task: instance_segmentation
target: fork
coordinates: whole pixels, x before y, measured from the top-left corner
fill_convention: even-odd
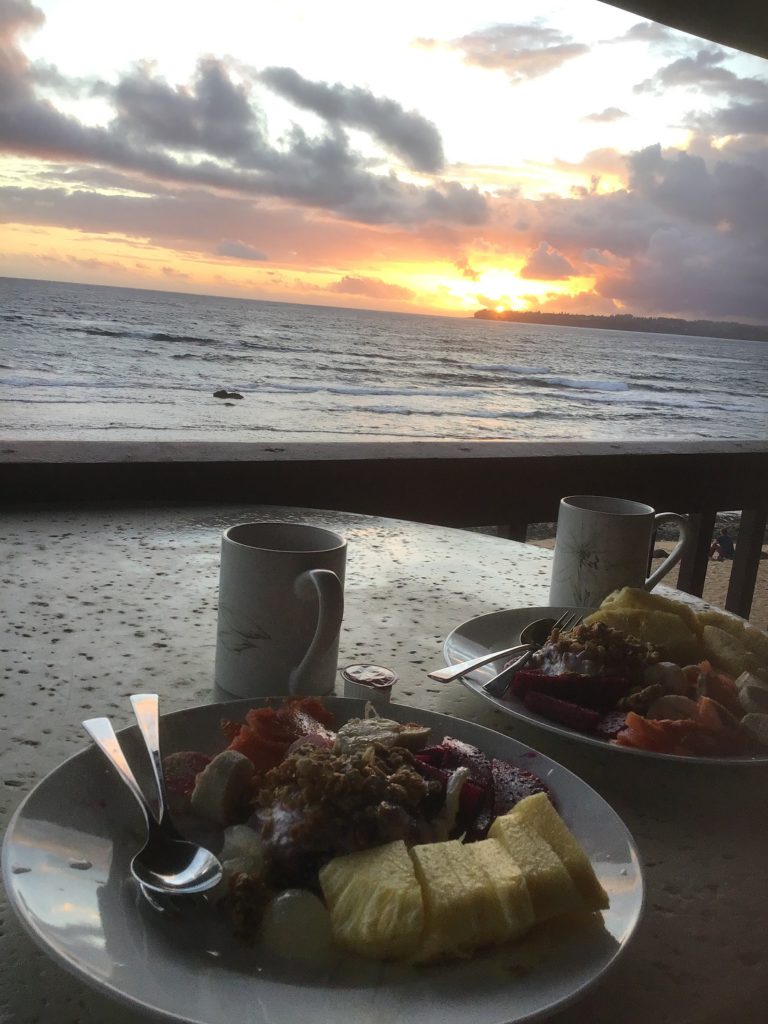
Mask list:
[[[498,659],[525,652],[532,653],[542,645],[537,643],[519,643],[513,647],[493,652],[488,652],[484,655],[428,673],[429,677],[441,682],[450,682],[478,668]],[[563,630],[579,623],[583,616],[572,612],[565,612],[553,625],[550,630],[556,629]],[[578,621],[571,622],[572,618]]]
[[[503,697],[515,675],[529,662],[532,656],[542,645],[537,645],[524,653],[520,657],[504,668],[482,686],[484,692],[499,699]],[[554,624],[553,629],[557,628],[562,632],[577,627],[583,620],[583,614],[575,613],[566,613]]]

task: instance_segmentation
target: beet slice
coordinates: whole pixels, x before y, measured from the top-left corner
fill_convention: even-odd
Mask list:
[[[490,761],[486,755],[476,747],[452,737],[446,737],[439,745],[425,748],[414,755],[422,763],[449,773],[460,767],[465,767],[469,769],[468,779],[463,788],[460,803],[461,812],[460,819],[470,841],[485,837],[491,823],[494,798],[494,780]],[[464,814],[471,800],[474,812],[469,816]]]
[[[532,692],[544,693],[554,698],[602,712],[607,712],[615,708],[618,701],[630,691],[631,683],[626,677],[605,675],[595,676],[587,676],[576,673],[566,673],[558,675],[550,675],[534,670],[522,670],[516,674],[512,684],[512,693],[524,700],[527,693]]]
[[[458,832],[464,832],[475,829],[475,823],[484,806],[488,803],[487,791],[475,784],[467,777],[460,791],[456,825]],[[441,782],[445,791],[450,777],[456,769],[449,769],[437,767],[434,761],[443,757],[439,747],[434,747],[418,752],[415,756],[419,764],[419,769],[424,777]]]
[[[577,704],[559,699],[548,694],[530,690],[523,696],[523,702],[528,709],[551,721],[557,722],[579,732],[594,733],[601,718],[600,712],[583,707]]]
[[[548,789],[541,779],[532,773],[505,761],[493,759],[491,765],[494,781],[493,818],[497,817],[506,813],[519,802],[527,797],[540,792],[549,793]]]

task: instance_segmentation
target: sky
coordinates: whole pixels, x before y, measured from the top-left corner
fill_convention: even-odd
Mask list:
[[[135,0],[124,6],[93,0],[0,0],[0,275],[327,305],[466,316],[481,308],[630,314],[768,323],[768,61],[645,21],[597,0],[476,0],[472,5],[433,0],[391,0],[380,8],[350,0],[183,0]]]

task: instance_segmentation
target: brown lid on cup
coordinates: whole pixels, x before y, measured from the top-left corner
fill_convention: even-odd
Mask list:
[[[397,680],[397,675],[391,670],[382,666],[363,664],[354,664],[341,669],[341,675],[345,681],[372,688],[377,690],[390,689]]]

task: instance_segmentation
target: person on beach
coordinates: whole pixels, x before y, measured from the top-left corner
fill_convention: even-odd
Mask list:
[[[724,527],[714,540],[710,548],[709,557],[719,561],[722,561],[733,558],[735,550],[734,543],[728,533],[728,529]]]

